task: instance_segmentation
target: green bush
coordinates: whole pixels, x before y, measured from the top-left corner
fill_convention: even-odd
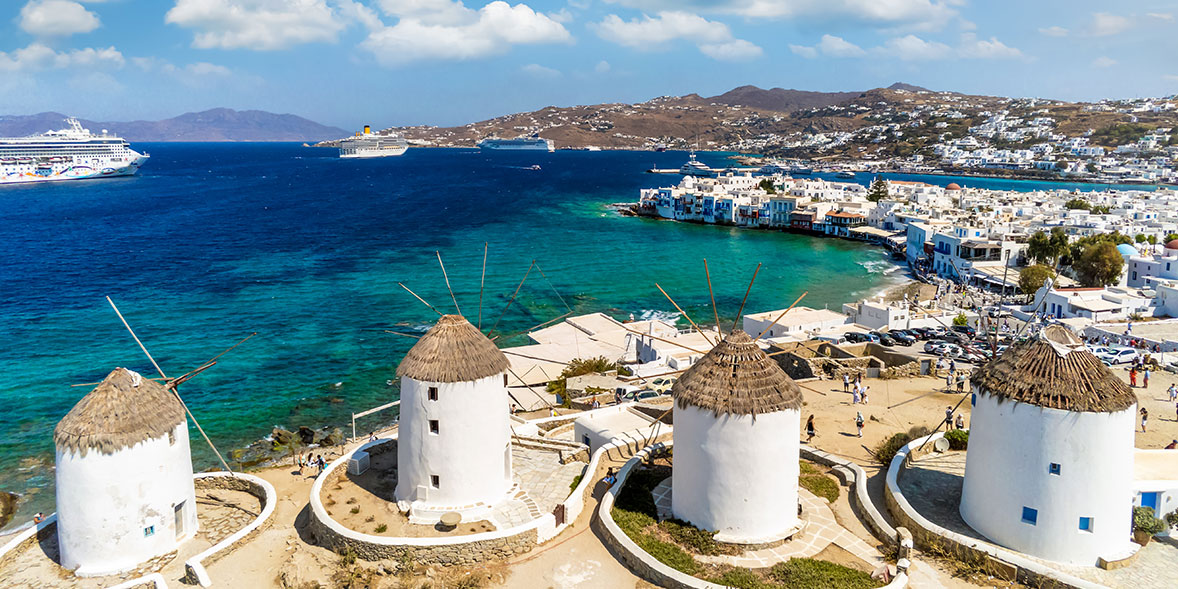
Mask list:
[[[816,466],[811,463],[804,461],[799,461],[799,470],[801,475],[816,474],[821,474],[821,472]]]
[[[889,467],[893,459],[900,449],[910,442],[913,438],[907,433],[901,432],[893,435],[879,444],[872,452],[873,458],[885,468]]]
[[[769,572],[770,578],[790,588],[854,589],[869,589],[882,585],[870,577],[868,573],[846,567],[830,562],[806,558],[796,558],[774,565]]]
[[[658,527],[672,537],[674,541],[689,548],[698,554],[707,555],[721,554],[722,550],[714,538],[715,532],[701,530],[682,520],[671,518],[658,523]]]
[[[838,499],[840,492],[839,485],[836,480],[824,474],[808,474],[799,476],[799,485],[817,496],[825,498],[832,503]]]
[[[1154,515],[1154,509],[1147,507],[1135,507],[1133,511],[1133,522],[1134,530],[1148,533],[1154,535],[1164,532],[1167,527],[1166,523]]]
[[[961,312],[953,319],[952,324],[955,326],[968,326],[968,319],[964,312]]]
[[[380,524],[375,527],[375,532],[378,533],[384,533],[388,528],[387,524]]]
[[[580,483],[583,478],[584,474],[578,474],[572,481],[569,486],[570,488],[570,492],[574,491]]]
[[[957,429],[946,432],[944,437],[949,442],[951,450],[966,450],[968,446],[969,435],[968,430],[955,430]]]
[[[1172,527],[1178,529],[1178,509],[1166,515],[1164,519],[1167,524]]]
[[[749,569],[741,568],[733,568],[716,577],[708,580],[711,582],[726,587],[738,589],[775,589],[777,585],[764,582],[758,575]]]
[[[643,550],[664,564],[686,574],[694,575],[701,567],[692,556],[676,545],[661,541],[645,531],[649,527],[657,523],[657,509],[650,491],[669,474],[665,468],[656,470],[646,469],[636,469],[631,471],[621,491],[617,497],[611,515],[617,525]]]

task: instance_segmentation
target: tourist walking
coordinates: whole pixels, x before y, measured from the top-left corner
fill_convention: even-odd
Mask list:
[[[864,419],[861,412],[857,411],[855,421],[857,429],[857,434],[859,438],[862,438],[862,432],[864,424]]]
[[[843,389],[844,393],[849,392],[850,383],[850,379],[848,374],[844,372],[843,377]]]
[[[1130,379],[1130,387],[1137,387],[1137,371],[1135,367],[1131,368],[1129,373]]]
[[[945,420],[946,430],[952,427],[953,420],[953,406],[947,406],[945,412]]]
[[[868,404],[868,396],[869,386],[865,386],[861,392],[861,403],[865,405]]]
[[[1178,398],[1178,388],[1175,387],[1175,384],[1171,384],[1167,390],[1168,398],[1169,402],[1175,402]]]
[[[814,415],[812,414],[808,417],[805,428],[807,436],[807,444],[816,436],[816,431],[814,421]]]
[[[1150,371],[1147,366],[1142,373],[1143,377],[1143,381],[1142,388],[1147,389],[1149,384],[1150,375]]]
[[[954,375],[952,368],[946,373],[945,381],[945,385],[946,391],[951,390],[953,381]]]
[[[963,370],[962,372],[958,373],[957,378],[957,392],[961,394],[964,390],[964,386],[966,378]]]
[[[1142,433],[1146,432],[1147,423],[1148,415],[1148,410],[1144,407],[1140,409],[1141,423]]]
[[[852,403],[857,405],[860,401],[860,389],[857,384],[852,391]]]

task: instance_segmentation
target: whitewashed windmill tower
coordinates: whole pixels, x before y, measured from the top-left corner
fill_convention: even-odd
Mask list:
[[[442,512],[456,511],[467,521],[484,517],[493,505],[506,499],[513,485],[511,463],[511,435],[507,378],[509,363],[505,355],[481,331],[460,315],[443,315],[433,327],[412,347],[398,366],[396,374],[401,378],[400,418],[397,450],[398,474],[395,495],[400,508],[410,513],[411,522],[434,523]]]
[[[186,412],[175,394],[163,385],[124,368],[116,368],[61,419],[55,430],[57,527],[61,564],[81,577],[125,572],[154,557],[176,550],[180,543],[196,534],[198,525]]]
[[[962,518],[979,533],[1002,546],[1037,557],[1063,563],[1094,566],[1098,558],[1128,554],[1132,499],[1136,397],[1132,390],[1116,376],[1065,327],[1053,324],[1025,343],[1011,347],[1004,354],[976,370],[971,380],[974,392],[970,436],[960,510]]]
[[[735,329],[681,376],[672,387],[674,402],[674,463],[672,473],[672,511],[674,516],[704,530],[716,531],[717,541],[740,544],[771,543],[790,536],[798,530],[798,495],[801,392],[797,385],[743,330]]]

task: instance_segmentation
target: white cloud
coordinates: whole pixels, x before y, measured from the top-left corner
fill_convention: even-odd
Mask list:
[[[176,0],[176,5],[167,12],[164,22],[196,30],[193,46],[199,48],[270,50],[284,49],[295,45],[314,42],[333,42],[345,25],[325,0]]]
[[[839,37],[826,34],[824,34],[817,47],[824,55],[828,55],[834,57],[858,57],[867,54],[862,48]]]
[[[721,43],[700,44],[698,48],[701,52],[714,59],[721,61],[738,61],[756,58],[764,54],[762,48],[748,41],[741,39],[733,39],[733,40]]]
[[[905,36],[890,39],[882,46],[876,49],[877,52],[906,61],[924,61],[948,58],[952,55],[952,49],[947,45],[933,41],[926,41],[914,35],[910,34]]]
[[[1173,14],[1169,13],[1147,13],[1148,17],[1154,18],[1159,20],[1170,21],[1174,20]]]
[[[602,60],[595,65],[594,70],[596,73],[601,74],[607,73],[611,70],[611,66],[608,61]]]
[[[964,33],[962,37],[962,41],[958,49],[958,53],[961,57],[977,59],[1012,59],[1025,57],[1019,49],[1008,46],[993,37],[988,40],[980,40],[972,33]]]
[[[100,22],[96,14],[88,10],[77,2],[69,0],[31,0],[21,8],[19,24],[22,30],[33,35],[42,36],[65,36],[92,31],[100,26]]]
[[[40,43],[33,43],[26,47],[8,52],[0,52],[0,71],[27,71],[81,67],[96,69],[117,69],[123,67],[125,60],[122,54],[113,47],[103,48],[86,48],[60,52]]]
[[[789,47],[793,53],[808,59],[812,59],[818,57],[818,51],[813,47],[790,44]]]
[[[1094,36],[1108,36],[1117,34],[1126,30],[1132,25],[1128,18],[1122,16],[1105,13],[1094,13],[1092,21],[1089,28],[1089,33]]]
[[[378,62],[387,65],[397,65],[420,60],[461,60],[481,58],[506,52],[515,45],[571,42],[571,35],[560,23],[522,3],[512,6],[502,1],[491,2],[477,11],[466,8],[460,3],[437,0],[383,0],[381,5],[386,14],[401,17],[396,24],[372,31],[361,46],[373,53]],[[427,7],[441,8],[441,12],[429,13]]]
[[[613,14],[608,15],[599,23],[591,25],[601,38],[622,45],[637,48],[656,48],[673,40],[686,38],[705,43],[717,43],[733,39],[729,27],[721,22],[707,20],[695,14],[677,11],[659,12],[654,18],[647,15],[627,21]]]
[[[1068,29],[1058,26],[1052,26],[1044,28],[1039,28],[1038,32],[1044,35],[1054,37],[1062,37],[1067,36],[1069,32]]]
[[[559,77],[562,75],[560,71],[555,69],[543,66],[534,63],[522,66],[520,70],[527,74],[538,77],[547,78],[552,78]]]
[[[658,12],[655,17],[647,15],[627,21],[613,14],[608,15],[600,22],[589,25],[601,38],[625,46],[643,50],[656,50],[665,48],[668,43],[681,39],[693,41],[702,53],[714,59],[727,61],[753,58],[762,55],[763,51],[759,46],[745,40],[734,38],[728,25],[717,21],[710,21],[696,14],[678,11]]]
[[[946,23],[959,16],[955,6],[961,4],[960,0],[606,0],[650,12],[670,10],[693,11],[704,13],[730,14],[759,19],[795,19],[813,21],[829,20],[843,22],[850,21],[870,24],[883,27],[922,30],[940,30]]]
[[[1101,56],[1093,61],[1091,65],[1097,68],[1106,68],[1111,67],[1119,63],[1115,60],[1106,56]]]
[[[1165,74],[1161,77],[1166,80],[1170,81],[1174,81],[1178,82],[1178,75],[1172,74]]]

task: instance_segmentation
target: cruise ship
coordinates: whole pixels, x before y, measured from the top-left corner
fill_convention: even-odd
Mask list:
[[[533,135],[529,137],[520,137],[512,139],[502,139],[494,136],[486,138],[478,142],[477,146],[484,150],[521,151],[546,151],[551,152],[555,150],[554,141],[542,138],[537,135]]]
[[[358,133],[354,136],[342,139],[339,143],[340,158],[369,158],[395,156],[399,156],[405,153],[408,148],[408,142],[402,137],[398,135],[384,135],[372,133],[370,125],[365,125],[362,133]]]
[[[134,151],[126,140],[106,133],[97,136],[81,126],[78,120],[72,117],[66,119],[67,128],[38,135],[16,138],[0,138],[0,184],[5,184],[115,177],[134,175],[149,158],[148,154]]]

